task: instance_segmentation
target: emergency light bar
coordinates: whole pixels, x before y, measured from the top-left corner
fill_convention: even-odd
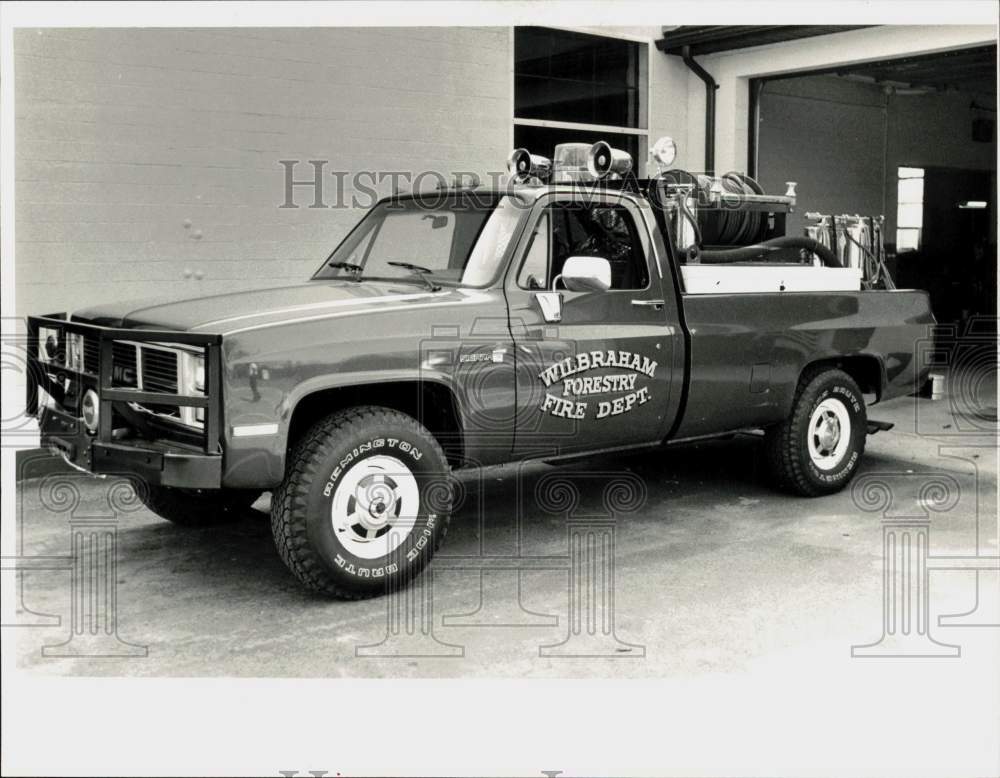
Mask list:
[[[552,183],[595,182],[601,180],[622,178],[633,170],[634,162],[629,152],[611,147],[606,141],[599,141],[593,144],[570,142],[556,145],[553,159],[531,153],[525,148],[514,149],[508,157],[507,167],[511,180],[518,183],[527,183],[533,180],[542,183],[549,179]],[[677,148],[675,143],[669,136],[658,140],[650,152],[650,156],[661,168],[668,167],[676,156]]]

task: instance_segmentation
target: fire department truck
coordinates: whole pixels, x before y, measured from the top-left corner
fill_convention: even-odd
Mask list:
[[[278,554],[308,589],[346,599],[379,594],[418,575],[444,538],[451,513],[453,470],[531,459],[552,460],[645,447],[653,457],[663,446],[756,430],[772,480],[781,488],[809,498],[841,490],[858,470],[868,434],[888,426],[868,419],[869,405],[913,391],[926,375],[913,358],[913,345],[934,321],[926,292],[894,289],[882,261],[879,219],[815,216],[808,236],[785,235],[785,216],[796,204],[795,186],[771,196],[743,175],[697,175],[670,167],[677,148],[666,138],[652,148],[648,177],[636,178],[630,156],[606,144],[561,144],[551,160],[517,149],[508,160],[509,181],[494,188],[454,188],[389,196],[371,208],[309,279],[275,288],[137,305],[116,303],[28,318],[31,361],[27,409],[38,416],[43,444],[88,473],[127,475],[150,510],[180,526],[207,525],[239,517],[264,491],[271,492],[271,521]]]

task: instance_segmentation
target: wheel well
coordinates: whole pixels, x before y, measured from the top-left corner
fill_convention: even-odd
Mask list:
[[[852,377],[864,394],[874,395],[877,403],[882,393],[882,367],[877,357],[870,355],[853,355],[825,359],[812,362],[805,366],[803,373],[807,370],[826,367],[842,370]]]
[[[318,391],[301,399],[294,409],[289,428],[288,447],[292,446],[313,424],[335,411],[354,406],[373,405],[398,410],[420,421],[434,436],[442,447],[450,464],[457,467],[464,457],[462,430],[455,397],[445,385],[426,381],[404,381],[332,388]]]

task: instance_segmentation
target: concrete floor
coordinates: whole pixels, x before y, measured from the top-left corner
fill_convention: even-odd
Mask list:
[[[387,636],[389,612],[428,590],[429,577],[408,596],[347,603],[320,599],[301,591],[273,550],[264,497],[239,525],[184,531],[141,509],[118,515],[117,624],[120,639],[149,648],[146,657],[61,658],[43,655],[42,648],[64,642],[70,633],[70,573],[66,569],[23,572],[23,624],[46,614],[60,617],[58,625],[4,629],[4,638],[16,637],[19,666],[34,672],[94,676],[501,677],[615,677],[682,678],[793,667],[833,683],[845,673],[867,672],[879,660],[851,659],[851,645],[876,642],[882,632],[882,512],[860,511],[851,491],[810,501],[773,492],[762,479],[758,441],[745,438],[626,457],[594,459],[566,467],[495,468],[463,476],[467,494],[433,567],[433,637],[421,633]],[[870,437],[860,476],[882,473],[894,492],[893,514],[924,514],[933,495],[919,495],[920,486],[936,475],[960,489],[950,510],[931,514],[930,555],[974,555],[979,516],[979,554],[997,556],[997,464],[995,424],[953,413],[950,401],[904,398],[872,409],[871,417],[896,423],[895,430]],[[566,642],[563,657],[541,649],[565,641],[570,627],[566,513],[558,511],[558,491],[541,494],[556,473],[580,493],[573,517],[595,521],[599,533],[615,524],[614,608],[597,608],[613,624],[615,635]],[[996,693],[999,630],[938,626],[938,615],[968,612],[976,603],[976,573],[933,570],[930,575],[931,631],[936,641],[961,646],[961,658],[947,660],[949,681]],[[108,514],[107,495],[114,483],[72,475],[81,497],[76,508],[55,510],[35,463],[25,465],[19,491],[24,556],[60,557],[70,554],[70,521]],[[523,567],[519,608],[514,571],[479,573],[477,558],[516,555],[518,500],[523,501]],[[622,477],[646,495],[636,504],[624,505],[612,522],[601,498],[607,484]],[[985,620],[999,623],[996,572],[979,576]]]

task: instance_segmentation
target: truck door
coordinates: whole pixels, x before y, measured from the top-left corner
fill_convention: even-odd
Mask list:
[[[662,245],[655,246],[642,210],[632,199],[617,192],[582,191],[571,195],[545,194],[535,203],[505,282],[516,355],[516,415],[514,449],[515,457],[540,456],[604,449],[658,441],[665,436],[676,413],[683,376],[683,347],[669,267],[656,256]],[[557,322],[546,297],[567,258],[579,256],[602,257],[611,264],[611,288],[604,292],[570,292],[558,284],[562,313]]]

